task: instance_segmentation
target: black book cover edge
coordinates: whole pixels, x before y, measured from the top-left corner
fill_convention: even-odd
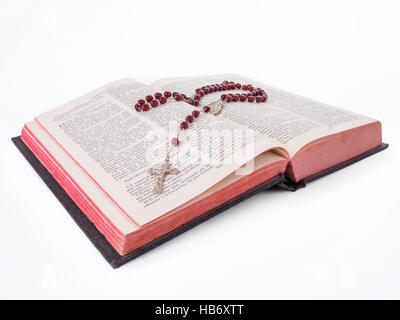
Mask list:
[[[320,172],[302,180],[297,183],[293,183],[288,180],[281,174],[257,186],[213,209],[190,221],[165,234],[143,246],[123,256],[119,255],[117,251],[113,248],[90,220],[86,216],[31,151],[22,140],[20,136],[12,138],[13,142],[29,163],[56,197],[61,203],[73,219],[93,244],[106,260],[113,268],[117,268],[186,231],[207,220],[227,209],[261,191],[267,190],[272,187],[278,187],[287,190],[294,191],[305,186],[309,182],[348,166],[387,148],[388,144],[383,144],[362,154]]]

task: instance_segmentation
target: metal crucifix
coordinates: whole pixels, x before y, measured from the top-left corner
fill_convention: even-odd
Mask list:
[[[171,174],[176,175],[180,173],[180,169],[172,168],[170,163],[169,161],[169,157],[167,157],[165,163],[161,165],[161,168],[152,168],[148,171],[150,175],[159,175],[159,177],[156,185],[153,190],[154,194],[158,194],[162,193],[163,189],[163,184],[165,179],[167,175]]]

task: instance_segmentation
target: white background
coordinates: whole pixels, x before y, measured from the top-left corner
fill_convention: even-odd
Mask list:
[[[1,0],[0,5],[0,148],[0,298],[331,298],[400,298],[400,236],[399,147],[400,5],[398,1],[143,1],[15,1]],[[305,96],[382,120],[384,141],[391,145],[388,150],[316,182],[295,193],[272,191],[261,193],[115,271],[107,264],[10,141],[10,137],[18,135],[24,123],[35,116],[113,80],[129,76],[148,83],[162,77],[210,74],[238,73]]]

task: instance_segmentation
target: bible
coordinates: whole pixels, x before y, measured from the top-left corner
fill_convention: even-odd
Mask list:
[[[381,123],[377,120],[293,94],[235,74],[213,76],[172,78],[159,80],[149,85],[130,79],[115,81],[37,117],[24,125],[20,137],[13,138],[13,141],[108,262],[114,267],[118,267],[134,258],[259,191],[275,186],[292,191],[304,186],[308,182],[386,148],[382,141]],[[185,99],[209,84],[220,84],[227,80],[239,86],[228,88],[231,99],[237,94],[235,103],[221,104],[229,98],[218,99],[221,94],[215,91],[202,97],[201,105],[182,102],[171,98],[167,103],[161,93],[170,92],[181,92]],[[264,100],[240,98],[240,84],[250,83],[266,94]],[[159,99],[143,112],[145,101],[137,107],[137,101],[156,92]],[[218,104],[217,112],[203,108]],[[198,115],[200,106],[206,111]],[[179,122],[186,118],[184,126]]]

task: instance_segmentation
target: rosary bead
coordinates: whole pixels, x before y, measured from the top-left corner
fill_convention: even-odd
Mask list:
[[[221,100],[225,100],[226,98],[226,94],[222,94],[221,96]]]
[[[145,99],[146,99],[147,102],[149,102],[153,100],[153,96],[151,95],[147,95]]]
[[[151,102],[150,103],[153,108],[154,108],[158,106],[158,101],[156,100],[151,100]]]
[[[189,123],[192,123],[194,119],[192,115],[187,115],[189,116],[186,116],[185,120]]]
[[[200,114],[201,113],[197,110],[194,110],[192,113],[193,117],[198,118]]]
[[[266,96],[261,97],[263,98],[263,102],[266,102],[268,98],[267,94]]]
[[[164,94],[165,97],[167,98],[171,97],[171,92],[169,91],[165,91]]]
[[[225,84],[222,86],[224,91],[228,89],[228,85]]]
[[[205,94],[209,94],[210,93],[210,89],[206,87],[204,89]]]
[[[226,98],[226,102],[232,102],[233,98],[232,95],[228,95]]]
[[[240,96],[237,94],[236,93],[233,97],[233,101],[236,102],[239,100]]]
[[[263,98],[260,96],[259,95],[256,99],[256,102],[259,103],[263,102]]]
[[[242,88],[243,90],[247,90],[248,88],[248,86],[247,85],[243,85]]]
[[[249,96],[248,98],[248,102],[252,103],[253,102],[255,101],[255,97],[253,96]]]
[[[141,105],[140,105],[137,103],[134,108],[135,108],[136,111],[140,111],[141,109]]]
[[[183,98],[182,95],[178,94],[176,96],[175,94],[175,99],[176,101],[180,101],[184,99]]]
[[[200,89],[198,92],[198,93],[202,98],[204,96],[205,92],[204,91]]]
[[[144,103],[141,107],[143,111],[148,111],[149,109],[149,105],[146,103]]]
[[[198,106],[199,105],[199,101],[195,100],[194,100],[193,104],[194,106]]]
[[[156,99],[160,99],[162,96],[163,95],[159,92],[156,92],[154,95]]]
[[[160,100],[160,104],[165,104],[167,102],[167,98],[166,98],[162,96],[161,98],[160,96],[159,102]]]
[[[183,121],[182,123],[181,121],[180,128],[183,130],[188,128],[188,122],[187,121]]]
[[[241,88],[241,84],[240,83],[236,83],[235,87],[238,89],[240,89]]]
[[[210,107],[208,106],[204,106],[203,109],[204,112],[208,113],[210,111]]]
[[[139,99],[138,102],[139,105],[141,105],[145,104],[145,100],[143,99]]]
[[[179,139],[176,137],[172,139],[171,140],[171,144],[175,146],[178,146],[180,143]]]
[[[242,94],[240,97],[240,101],[246,101],[247,97],[246,95]]]
[[[201,96],[198,94],[196,94],[193,99],[198,101],[199,99],[200,101]]]

